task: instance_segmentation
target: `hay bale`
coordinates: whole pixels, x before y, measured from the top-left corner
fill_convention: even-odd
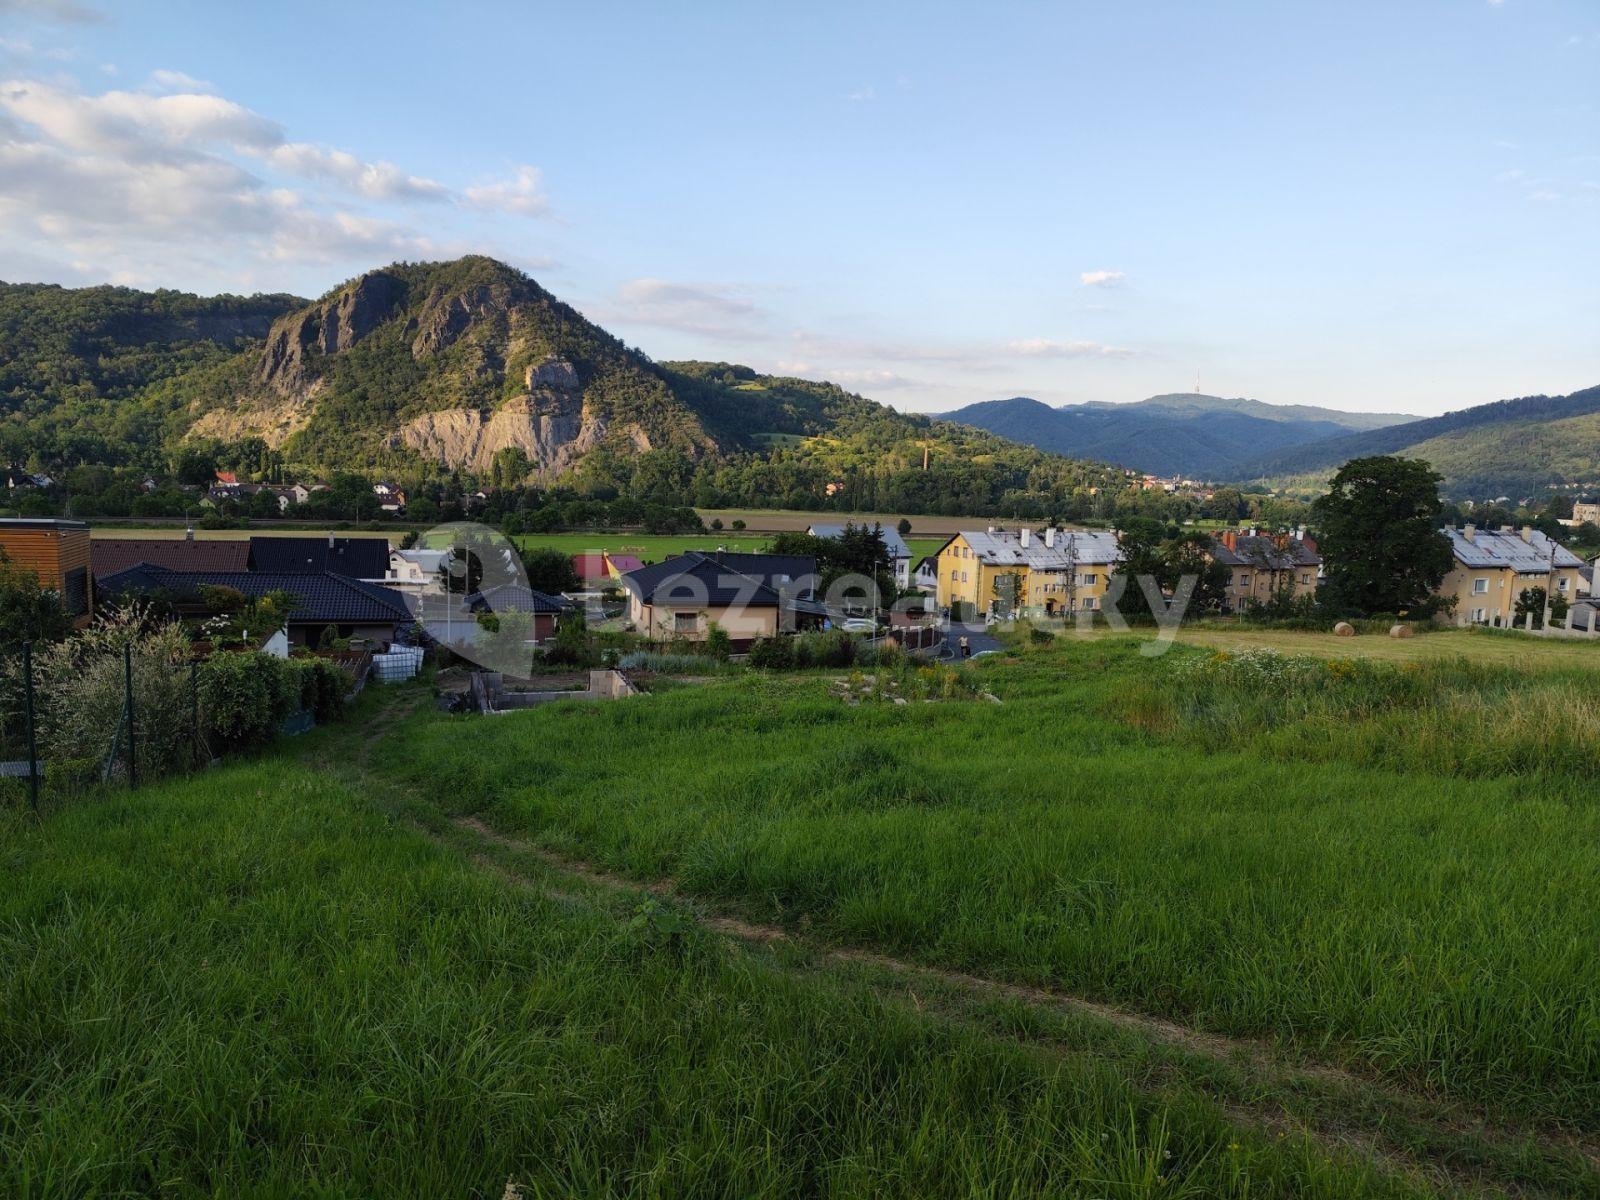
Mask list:
[[[1348,622],[1340,621],[1334,627],[1333,631],[1336,636],[1341,637],[1351,637],[1355,636],[1356,631],[1353,625]]]
[[[1389,628],[1388,635],[1390,638],[1408,639],[1414,636],[1414,632],[1412,628],[1409,624],[1401,623],[1396,623]]]

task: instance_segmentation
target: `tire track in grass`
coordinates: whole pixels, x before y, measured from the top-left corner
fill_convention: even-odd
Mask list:
[[[1092,1023],[1177,1053],[1170,1070],[1182,1075],[1182,1057],[1242,1071],[1249,1100],[1210,1095],[1233,1122],[1266,1128],[1278,1136],[1305,1135],[1331,1153],[1359,1154],[1393,1174],[1415,1177],[1453,1191],[1516,1196],[1600,1195],[1600,1144],[1562,1131],[1500,1126],[1433,1098],[1414,1094],[1334,1065],[1289,1061],[1264,1041],[1197,1030],[1173,1021],[1045,987],[998,980],[909,961],[864,948],[821,945],[779,926],[695,906],[695,920],[703,928],[744,947],[794,946],[812,955],[819,967],[860,977],[870,987],[902,993],[920,1012],[931,1006],[944,1015],[971,1021],[979,1008],[1000,1003]],[[527,856],[553,872],[607,895],[647,894],[684,902],[671,880],[633,880],[496,830],[476,816],[449,817],[448,823],[477,865],[522,886],[542,886],[503,860],[503,855]],[[1309,1112],[1261,1096],[1262,1085],[1275,1086],[1311,1103]],[[1059,1038],[1012,1033],[1012,1037],[1063,1053],[1095,1053],[1062,1048]],[[550,898],[572,905],[591,903],[582,893],[545,886]],[[1546,1179],[1520,1178],[1531,1157],[1546,1166],[1531,1172]]]

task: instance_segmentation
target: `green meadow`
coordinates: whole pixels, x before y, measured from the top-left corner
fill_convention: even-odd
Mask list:
[[[0,814],[0,1191],[7,1195],[1281,1196],[1600,1195],[1600,814],[1592,790],[1598,731],[1582,707],[1588,669],[1516,670],[1458,659],[1417,663],[1278,657],[1181,647],[1154,659],[1132,637],[1017,645],[965,668],[972,686],[901,705],[887,698],[914,672],[735,674],[702,681],[647,680],[652,693],[608,704],[569,701],[491,719],[438,713],[423,684],[368,691],[347,721],[198,777],[97,796],[44,815]]]

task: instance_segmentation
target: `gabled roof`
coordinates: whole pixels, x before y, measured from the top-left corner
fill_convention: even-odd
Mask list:
[[[543,614],[556,614],[573,610],[574,606],[571,602],[559,597],[553,597],[540,591],[516,584],[502,584],[473,594],[466,599],[467,607],[473,611],[485,610],[492,613],[510,611]]]
[[[91,563],[93,575],[99,578],[118,572],[141,562],[178,571],[245,571],[248,566],[250,544],[243,539],[209,540],[123,538],[96,538],[91,543]]]
[[[611,574],[619,576],[640,569],[645,565],[642,560],[633,555],[625,554],[606,554],[607,565]]]
[[[730,560],[737,558],[789,559],[793,556],[725,555],[721,559],[698,552],[688,553],[622,576],[624,585],[644,603],[672,606],[704,605],[720,607],[737,603],[749,607],[779,607],[779,593],[760,576],[741,571]],[[814,560],[801,558],[801,562],[814,564]]]
[[[254,571],[286,573],[311,573],[332,572],[356,578],[381,579],[387,574],[389,549],[385,538],[293,537],[253,536],[249,540],[249,566]]]
[[[392,589],[335,573],[240,571],[177,572],[145,562],[100,579],[101,590],[114,594],[166,594],[180,604],[199,604],[203,587],[227,587],[253,598],[279,591],[290,593],[297,600],[287,619],[291,622],[322,622],[360,624],[408,623],[413,619],[401,595]]]
[[[1321,557],[1316,551],[1299,539],[1290,537],[1281,542],[1271,535],[1242,535],[1237,538],[1232,548],[1213,537],[1210,548],[1211,557],[1216,561],[1232,567],[1250,567],[1272,571],[1286,571],[1304,567],[1315,567],[1321,564]]]
[[[911,552],[897,530],[891,527],[881,527],[880,531],[882,539],[892,559],[910,559]],[[815,537],[833,539],[841,537],[846,527],[844,524],[812,524],[809,529],[810,534]],[[872,525],[855,525],[857,529],[873,529]]]
[[[1527,541],[1520,532],[1508,527],[1500,530],[1476,529],[1469,540],[1463,530],[1448,527],[1443,531],[1449,539],[1456,562],[1468,569],[1511,569],[1519,574],[1543,574],[1549,571],[1553,559],[1556,568],[1580,568],[1584,561],[1539,530],[1527,529]]]
[[[962,531],[959,535],[981,561],[990,566],[1023,566],[1034,571],[1065,571],[1070,564],[1074,569],[1086,566],[1110,566],[1120,561],[1121,555],[1115,532],[1067,530],[1058,530],[1053,539],[1054,545],[1049,547],[1040,532],[1029,531],[1028,545],[1022,545],[1020,533],[1001,529],[992,531]]]
[[[575,571],[580,579],[585,581],[603,579],[607,577],[606,556],[600,552],[573,554],[571,560]]]

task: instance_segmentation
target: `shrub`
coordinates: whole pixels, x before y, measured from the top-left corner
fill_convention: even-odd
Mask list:
[[[709,626],[705,643],[706,653],[715,658],[724,661],[728,660],[731,654],[731,638],[725,629],[713,620]]]
[[[785,635],[759,639],[752,646],[748,656],[749,666],[771,670],[788,670],[793,668],[795,660],[794,649],[791,638]]]
[[[283,660],[259,653],[231,652],[215,654],[200,669],[200,698],[203,730],[216,748],[234,749],[259,744],[271,739],[284,719],[299,708],[301,701],[301,670]]]
[[[344,698],[349,680],[346,672],[327,660],[316,658],[290,661],[300,676],[299,708],[311,712],[317,724],[324,724],[336,719],[342,714]]]

